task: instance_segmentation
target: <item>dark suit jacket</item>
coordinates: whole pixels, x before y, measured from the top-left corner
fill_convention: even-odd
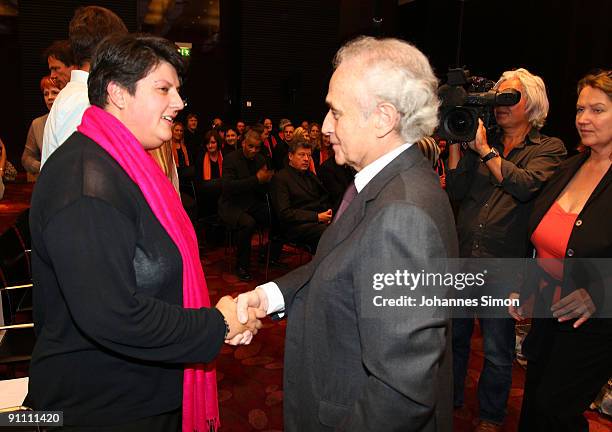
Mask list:
[[[595,316],[611,316],[611,309],[610,288],[612,284],[612,270],[606,262],[586,259],[603,258],[612,258],[612,225],[609,221],[612,217],[612,169],[609,169],[587,201],[584,207],[577,217],[566,248],[564,267],[564,277],[561,294],[562,298],[578,288],[584,288],[589,292],[597,309]],[[528,227],[529,239],[547,212],[589,156],[587,151],[565,160],[536,199]],[[528,349],[533,355],[539,351],[544,341],[549,338],[549,334],[556,327],[555,323],[540,322],[533,326],[526,343]],[[573,319],[559,326],[573,332],[586,333],[612,333],[612,326],[609,320],[599,320],[591,318],[577,329],[572,329]],[[528,279],[524,288],[521,292],[521,297],[526,298],[535,292],[540,277],[546,276],[537,272]],[[550,301],[538,296],[535,307],[536,313],[543,314],[543,307],[548,311]]]
[[[302,173],[289,166],[275,174],[270,185],[270,190],[273,208],[278,219],[284,229],[289,229],[292,227],[306,223],[318,223],[318,213],[325,211],[330,208],[327,192],[318,178],[309,171]]]
[[[317,170],[317,175],[328,191],[330,195],[330,199],[332,203],[332,208],[335,212],[340,205],[344,193],[353,180],[354,176],[352,168],[345,166],[341,166],[336,163],[334,157],[329,157]]]
[[[241,215],[254,205],[265,203],[265,194],[267,190],[267,185],[260,184],[255,174],[249,170],[248,161],[240,149],[229,154],[223,161],[222,182],[222,192],[219,202],[218,210],[220,219],[231,227],[235,227]],[[266,163],[265,158],[257,153],[254,159],[256,173]]]
[[[398,270],[416,272],[431,268],[436,258],[456,257],[457,243],[452,211],[436,176],[416,145],[401,154],[372,179],[353,201],[341,218],[330,225],[321,238],[317,253],[311,262],[275,281],[283,293],[288,320],[285,349],[284,403],[285,431],[315,431],[336,429],[350,431],[452,431],[452,388],[450,334],[448,310],[414,307],[374,307],[372,299],[377,295],[392,298],[413,294],[420,299],[419,291],[410,291],[405,287],[388,287],[381,291],[373,290],[373,279],[377,273],[394,273]]]

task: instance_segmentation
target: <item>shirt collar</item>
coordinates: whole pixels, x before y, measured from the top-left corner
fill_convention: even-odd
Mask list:
[[[355,175],[354,182],[358,193],[361,192],[370,181],[400,154],[411,146],[411,143],[405,143],[377,159],[365,167]]]
[[[89,74],[88,72],[81,70],[72,70],[71,73],[70,82],[74,82],[87,83],[88,78]]]

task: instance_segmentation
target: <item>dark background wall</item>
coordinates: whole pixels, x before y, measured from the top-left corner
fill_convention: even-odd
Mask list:
[[[281,118],[321,120],[325,112],[324,102],[333,54],[343,42],[358,34],[397,36],[412,42],[428,55],[439,77],[444,78],[447,67],[455,65],[460,4],[459,0],[415,0],[399,6],[397,0],[220,0],[220,27],[214,34],[186,28],[181,22],[165,35],[174,41],[194,42],[189,71],[184,84],[184,92],[190,102],[187,111],[198,112],[206,124],[216,114],[232,121],[241,116],[250,123],[268,115],[275,123]],[[510,2],[483,0],[465,0],[461,65],[465,65],[476,75],[497,79],[504,70],[523,66],[545,79],[552,107],[545,133],[560,136],[570,148],[576,144],[577,137],[573,125],[576,81],[594,67],[610,68],[612,64],[611,34],[609,20],[612,15],[612,3],[608,0],[514,0]],[[88,2],[72,0],[22,0],[18,18],[7,19],[8,27],[0,27],[0,79],[4,86],[4,103],[0,105],[0,135],[9,148],[9,158],[18,161],[29,124],[33,118],[44,113],[43,101],[37,86],[39,79],[48,71],[40,53],[53,40],[67,37],[67,26],[76,5],[98,4],[116,11],[132,30],[138,28],[136,10],[143,5],[142,0],[103,0]],[[198,0],[183,2],[193,9]]]

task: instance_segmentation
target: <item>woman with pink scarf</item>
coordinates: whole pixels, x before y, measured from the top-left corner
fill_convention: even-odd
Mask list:
[[[88,86],[91,107],[85,112],[78,130],[47,161],[34,191],[30,215],[34,288],[34,317],[37,340],[32,359],[27,404],[37,410],[63,410],[65,430],[128,431],[175,431],[208,432],[219,427],[214,359],[224,343],[248,343],[261,324],[253,314],[245,327],[237,321],[233,299],[224,297],[212,308],[199,258],[195,232],[172,185],[146,150],[155,148],[172,137],[171,124],[184,105],[178,92],[183,65],[175,46],[163,39],[150,36],[125,35],[112,37],[101,43],[91,65]]]

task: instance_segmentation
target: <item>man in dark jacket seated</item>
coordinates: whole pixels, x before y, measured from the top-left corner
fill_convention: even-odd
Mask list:
[[[222,181],[222,192],[219,202],[218,211],[220,219],[230,228],[236,230],[235,235],[237,251],[237,276],[242,280],[247,281],[251,279],[250,271],[251,237],[257,226],[268,226],[270,222],[269,208],[266,199],[267,184],[272,178],[274,172],[266,166],[266,159],[260,154],[261,142],[261,136],[259,132],[250,128],[246,133],[242,145],[242,151],[235,151],[229,154],[223,161]],[[271,245],[271,256],[276,259],[280,251],[279,245]]]
[[[288,166],[277,173],[271,181],[271,194],[273,207],[280,224],[280,229],[286,239],[307,245],[313,254],[315,252],[319,239],[332,219],[332,212],[327,192],[320,181],[309,169],[312,152],[311,144],[303,141],[290,143],[288,156],[289,160]]]

